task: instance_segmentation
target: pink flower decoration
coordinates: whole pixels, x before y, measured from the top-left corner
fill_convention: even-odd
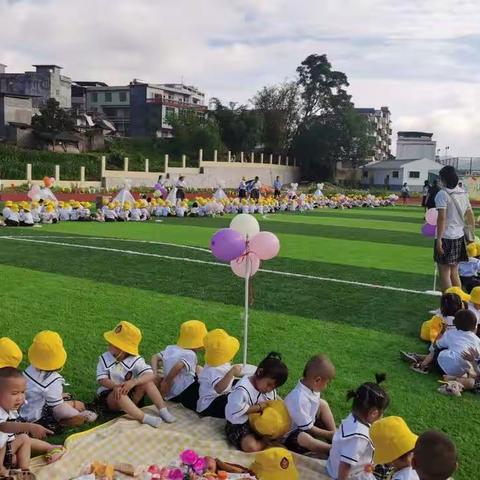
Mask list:
[[[184,473],[179,469],[173,469],[169,471],[168,478],[170,480],[183,480],[184,478]]]
[[[202,475],[201,474],[205,473],[207,465],[205,458],[201,457],[200,456],[193,466],[193,470],[195,471],[195,473]]]
[[[193,450],[186,450],[180,454],[180,459],[183,463],[187,465],[192,466],[196,463],[199,458],[198,454]]]

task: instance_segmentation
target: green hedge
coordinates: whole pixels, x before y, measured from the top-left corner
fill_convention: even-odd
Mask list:
[[[44,151],[32,150],[26,150],[7,145],[0,145],[0,179],[5,180],[13,179],[20,180],[26,178],[26,166],[28,163],[32,164],[32,179],[39,180],[46,176],[54,176],[55,172],[55,165],[60,165],[60,174],[61,180],[65,180],[80,181],[80,167],[85,165],[85,172],[86,180],[100,181],[101,169],[101,154],[89,154],[85,153],[81,154],[56,153]]]

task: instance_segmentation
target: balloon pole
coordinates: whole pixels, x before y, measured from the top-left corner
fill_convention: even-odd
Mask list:
[[[441,296],[442,294],[442,292],[437,291],[436,288],[438,272],[438,267],[436,262],[435,264],[434,274],[433,283],[433,290],[428,290],[424,293],[426,293],[437,296]]]
[[[244,367],[247,363],[248,347],[248,336],[249,314],[249,287],[251,268],[251,261],[248,255],[246,255],[246,266],[245,289],[245,293],[244,316],[244,340],[243,363]]]

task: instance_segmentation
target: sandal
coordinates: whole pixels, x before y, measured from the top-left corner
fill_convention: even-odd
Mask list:
[[[54,463],[62,458],[65,453],[66,453],[66,449],[64,447],[60,446],[59,447],[55,447],[53,448],[44,455],[44,458],[47,464],[48,465]]]
[[[14,469],[15,470],[10,470],[9,474],[6,478],[10,480],[36,480],[36,475],[32,472],[30,470],[26,470]]]
[[[421,363],[413,363],[410,368],[415,372],[418,373],[426,375],[430,372],[429,371],[427,367],[423,367],[422,368]]]
[[[418,360],[415,353],[403,351],[400,351],[400,355],[401,359],[410,364],[418,363]]]

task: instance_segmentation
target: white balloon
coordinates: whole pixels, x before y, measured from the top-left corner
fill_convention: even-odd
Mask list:
[[[237,231],[242,234],[245,238],[250,239],[260,232],[260,227],[258,222],[255,217],[249,214],[237,214],[233,219],[229,227]]]

